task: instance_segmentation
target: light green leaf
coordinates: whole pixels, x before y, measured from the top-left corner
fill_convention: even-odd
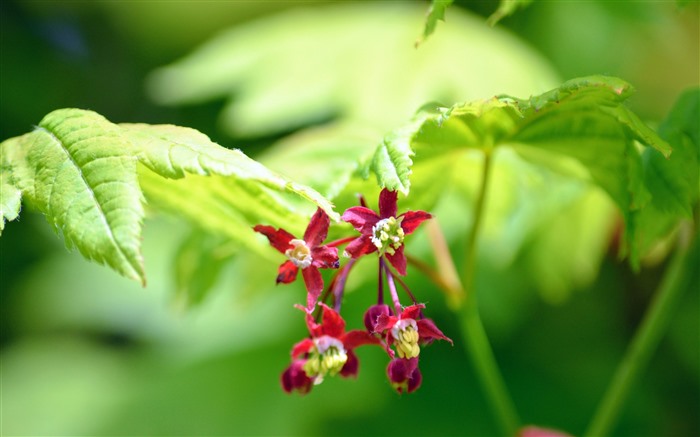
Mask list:
[[[325,198],[334,199],[344,189],[352,176],[361,167],[360,163],[368,160],[376,150],[377,140],[385,133],[364,124],[348,123],[332,123],[320,127],[310,128],[287,137],[272,146],[256,157],[264,165],[291,179],[312,187],[319,191]]]
[[[230,260],[232,256],[236,251],[236,246],[219,236],[218,237],[195,227],[190,234],[182,242],[175,255],[173,269],[175,273],[176,297],[180,303],[186,306],[195,306],[201,303],[218,280],[221,271],[226,262]]]
[[[170,125],[121,124],[126,136],[139,145],[138,150],[139,161],[158,174],[167,178],[182,178],[184,174],[213,175],[232,177],[239,180],[251,180],[276,190],[294,193],[318,205],[332,218],[337,221],[339,217],[331,203],[317,192],[309,187],[290,181],[275,173],[238,150],[226,149],[213,142],[205,135],[193,129]]]
[[[435,30],[438,20],[445,21],[445,11],[453,2],[453,0],[432,0],[426,19],[422,36],[416,41],[415,46],[417,47],[427,39]]]
[[[403,123],[426,101],[441,101],[448,104],[506,93],[520,95],[542,92],[560,81],[544,59],[511,35],[489,27],[479,18],[458,9],[450,10],[450,24],[431,36],[431,41],[417,50],[412,45],[418,25],[424,20],[425,10],[418,2],[398,2],[349,2],[288,11],[233,28],[211,40],[183,59],[153,72],[148,81],[148,91],[158,103],[171,105],[192,104],[214,99],[227,99],[228,104],[220,115],[222,129],[234,136],[258,136],[289,131],[307,124],[337,118],[379,128],[383,132]]]
[[[653,153],[668,155],[671,147],[643,123],[624,106],[624,101],[632,92],[632,87],[621,79],[593,76],[565,82],[561,87],[525,100],[504,96],[488,100],[455,105],[450,108],[435,107],[431,110],[420,112],[408,130],[402,128],[398,145],[406,156],[413,150],[416,163],[447,153],[463,150],[474,149],[487,151],[495,147],[510,146],[531,162],[580,178],[589,179],[606,191],[622,211],[627,225],[626,234],[629,244],[636,231],[636,213],[648,203],[650,195],[645,185],[641,157],[636,148],[635,141],[654,148]],[[381,184],[389,182],[394,165],[384,164],[387,168],[375,166],[374,170]],[[433,177],[443,177],[449,170],[443,169]],[[633,251],[631,257],[633,264],[637,259],[637,251]],[[411,145],[407,152],[405,146],[407,142]],[[379,150],[388,146],[382,145]]]
[[[517,9],[527,7],[533,0],[501,0],[498,9],[488,18],[487,23],[491,26],[495,26],[499,21],[507,16],[512,15]]]
[[[290,200],[287,196],[309,200],[325,210],[335,221],[339,218],[331,203],[312,188],[288,180],[236,150],[228,150],[210,141],[208,137],[194,130],[170,125],[154,126],[139,124],[114,125],[95,112],[66,108],[47,115],[34,132],[2,142],[2,220],[16,218],[21,197],[36,206],[64,236],[68,246],[76,246],[85,257],[108,265],[125,276],[146,283],[140,249],[143,191],[151,205],[173,212],[192,221],[195,225],[269,258],[272,251],[250,228],[255,223],[272,224],[300,234],[310,213]]]
[[[20,137],[13,138],[2,143],[3,160],[9,163],[13,178],[24,197],[44,213],[48,221],[63,233],[67,246],[76,246],[83,256],[102,264],[106,264],[125,276],[146,283],[140,247],[141,221],[143,217],[142,198],[136,177],[136,159],[132,154],[132,145],[121,134],[120,128],[96,113],[74,109],[61,109],[48,114],[33,132]]]
[[[8,178],[4,171],[1,176],[2,180],[0,183],[0,235],[4,229],[5,221],[12,221],[18,217],[21,205],[21,191],[12,185],[10,185],[6,179]]]

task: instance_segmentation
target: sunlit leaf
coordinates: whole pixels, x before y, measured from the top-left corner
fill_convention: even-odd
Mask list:
[[[63,109],[48,114],[34,132],[2,142],[2,220],[16,218],[21,196],[45,214],[49,222],[62,232],[68,245],[77,247],[86,258],[108,265],[125,276],[146,283],[140,249],[143,191],[149,203],[191,220],[194,224],[269,257],[269,250],[250,229],[253,224],[263,222],[298,231],[303,229],[304,211],[289,201],[284,195],[294,195],[312,202],[326,210],[333,219],[339,218],[330,201],[311,188],[288,180],[236,150],[226,149],[210,141],[208,137],[195,130],[169,125],[113,124],[94,112],[76,109]]]
[[[143,217],[142,198],[136,176],[136,159],[132,154],[132,145],[121,134],[120,128],[93,112],[64,108],[48,114],[33,132],[2,142],[3,159],[10,164],[13,177],[24,197],[40,210],[57,230],[61,231],[68,246],[74,246],[87,258],[109,266],[123,275],[145,283],[145,277],[140,247],[141,222]]]
[[[138,151],[139,161],[158,174],[167,178],[181,178],[186,174],[232,176],[238,179],[255,181],[270,188],[281,191],[289,191],[315,203],[334,219],[338,220],[338,215],[333,209],[333,205],[316,191],[308,187],[290,181],[273,172],[238,150],[226,149],[213,142],[205,135],[193,129],[170,125],[121,124],[126,136],[139,146]]]
[[[220,236],[216,236],[208,232],[204,232],[198,228],[193,228],[192,232],[183,240],[175,255],[173,270],[175,274],[175,281],[177,297],[184,305],[195,306],[202,302],[219,278],[221,270],[236,250],[236,246]]]
[[[487,23],[491,26],[495,26],[499,21],[507,16],[512,15],[517,9],[527,7],[533,0],[501,0],[499,4],[498,9],[488,18]]]
[[[457,151],[473,149],[488,152],[496,147],[511,146],[522,156],[536,164],[580,178],[589,179],[606,191],[625,216],[627,243],[638,233],[636,213],[647,204],[651,196],[645,184],[642,160],[634,142],[653,147],[652,152],[662,157],[670,153],[670,146],[647,127],[623,103],[633,91],[630,85],[618,79],[599,76],[592,76],[567,82],[557,89],[524,100],[503,96],[487,100],[455,105],[449,108],[435,106],[418,114],[408,133],[402,128],[397,147],[406,150],[404,144],[408,141],[411,147],[404,154],[415,153],[414,162]],[[380,184],[394,183],[391,174],[395,166],[385,164],[387,168],[374,169]],[[433,178],[443,178],[447,169],[441,169]],[[561,157],[574,161],[576,165],[567,164]],[[636,262],[637,252],[633,251],[631,259]]]
[[[340,4],[293,10],[233,28],[214,38],[181,60],[155,71],[148,80],[148,90],[158,103],[171,105],[192,104],[214,99],[227,99],[228,103],[220,116],[221,129],[236,136],[257,136],[288,131],[308,124],[333,118],[351,119],[385,131],[403,123],[426,101],[440,101],[448,104],[506,93],[517,95],[542,92],[557,83],[556,75],[543,59],[510,35],[490,28],[481,20],[457,9],[451,10],[449,23],[417,50],[412,46],[417,28],[424,19],[425,10],[422,4],[415,2],[344,2]]]
[[[438,20],[445,21],[445,11],[453,2],[453,0],[432,0],[425,22],[425,24],[422,36],[416,41],[415,45],[418,46],[428,38],[435,30]]]
[[[12,221],[18,217],[21,205],[21,191],[5,180],[9,177],[3,171],[2,180],[0,183],[0,235],[4,229],[5,221]]]

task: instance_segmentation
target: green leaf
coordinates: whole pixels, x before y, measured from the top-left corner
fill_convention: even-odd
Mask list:
[[[194,228],[190,234],[182,242],[175,255],[173,269],[175,273],[176,296],[179,301],[186,306],[195,306],[201,303],[218,280],[222,269],[226,262],[230,260],[236,249],[232,244],[219,236],[215,236],[198,228]]]
[[[9,163],[13,177],[25,198],[38,208],[55,228],[62,232],[68,247],[74,246],[87,258],[109,266],[125,276],[146,283],[139,240],[143,215],[142,199],[135,173],[136,163],[131,144],[122,136],[119,128],[96,113],[72,109],[61,109],[48,114],[34,132],[2,142],[3,160]]]
[[[278,142],[256,157],[261,163],[287,177],[316,189],[326,198],[333,199],[344,189],[352,176],[361,167],[360,163],[368,160],[376,150],[377,140],[385,133],[366,125],[355,123],[332,123],[326,125],[307,129],[287,137]]]
[[[453,0],[432,0],[426,19],[422,36],[416,41],[415,46],[417,47],[427,39],[435,30],[438,20],[445,21],[445,11],[453,2]]]
[[[501,0],[498,9],[488,18],[487,23],[491,26],[495,26],[499,21],[507,16],[512,15],[517,9],[527,7],[533,0]]]
[[[169,125],[113,124],[94,112],[75,109],[62,109],[47,115],[34,132],[2,142],[2,221],[17,217],[21,197],[38,208],[56,228],[62,232],[68,246],[76,246],[86,258],[108,265],[121,274],[146,283],[140,249],[143,191],[150,204],[187,218],[198,226],[269,258],[272,251],[250,228],[253,224],[263,222],[301,233],[311,212],[291,202],[288,196],[309,200],[325,210],[333,219],[339,220],[330,201],[311,188],[288,180],[236,150],[228,150],[210,141],[208,137],[195,130]]]
[[[557,89],[524,100],[503,96],[487,100],[454,105],[450,108],[432,106],[420,112],[412,124],[397,131],[400,135],[389,136],[379,150],[394,148],[407,157],[414,151],[416,163],[441,155],[472,149],[488,151],[495,147],[508,146],[533,163],[579,178],[589,179],[608,193],[623,213],[627,226],[626,230],[627,242],[631,244],[637,225],[637,212],[647,204],[651,197],[644,180],[644,171],[641,157],[636,148],[635,141],[652,148],[650,153],[669,155],[671,147],[637,118],[623,103],[633,91],[630,85],[619,79],[600,76],[591,76],[566,82]],[[393,183],[394,162],[375,162],[373,169],[381,185]],[[449,173],[444,167],[433,178],[440,178]],[[401,169],[405,175],[410,170],[410,163],[405,162]],[[638,253],[634,249],[630,256],[634,264],[637,259]]]
[[[279,191],[287,191],[298,195],[318,205],[334,220],[339,220],[339,215],[335,212],[331,203],[317,192],[309,187],[290,181],[275,173],[238,150],[226,149],[213,142],[205,135],[193,129],[170,125],[121,124],[127,137],[138,145],[138,160],[156,173],[167,178],[182,178],[184,174],[215,175],[233,177],[239,180],[250,180]]]
[[[5,221],[12,221],[18,217],[21,205],[21,191],[14,186],[9,184],[6,179],[8,178],[4,171],[0,177],[3,181],[0,181],[0,235],[4,229]]]
[[[692,219],[692,207],[699,199],[699,181],[698,170],[700,159],[700,89],[693,89],[682,94],[664,122],[659,126],[659,134],[673,146],[673,153],[668,159],[650,150],[645,150],[643,154],[645,184],[651,193],[652,197],[649,207],[641,211],[639,219],[639,229],[635,237],[642,253],[648,252],[659,239],[670,232],[682,218]]]
[[[481,19],[458,9],[450,10],[450,25],[430,37],[431,41],[417,50],[412,46],[417,24],[424,20],[425,10],[418,2],[341,2],[337,4],[288,11],[232,28],[209,41],[181,60],[153,72],[147,83],[150,94],[158,103],[170,105],[193,104],[215,99],[224,99],[228,102],[219,119],[223,131],[235,136],[266,136],[334,118],[374,127],[384,132],[403,123],[426,101],[442,101],[448,104],[505,93],[525,95],[544,91],[558,82],[556,75],[546,61],[511,35],[488,27]]]

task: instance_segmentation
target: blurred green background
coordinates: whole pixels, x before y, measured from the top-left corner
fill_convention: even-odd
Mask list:
[[[426,100],[451,102],[508,93],[521,97],[542,92],[571,77],[602,73],[623,77],[638,88],[630,106],[652,126],[664,117],[681,91],[700,82],[698,4],[679,7],[673,2],[537,2],[490,29],[483,24],[497,2],[456,2],[431,38],[416,52],[412,43],[420,34],[427,3],[358,3],[338,13],[331,2],[265,2],[57,2],[4,0],[0,5],[0,133],[4,139],[27,132],[49,111],[68,106],[95,110],[115,122],[170,123],[197,128],[225,147],[239,147],[284,172],[295,173],[274,157],[276,151],[301,143],[322,145],[347,127],[366,144],[406,119]],[[184,310],[174,295],[174,279],[180,245],[192,228],[176,217],[150,212],[143,238],[149,286],[144,289],[67,251],[40,215],[25,207],[19,220],[8,224],[0,241],[2,400],[1,435],[494,435],[498,432],[459,338],[459,327],[440,293],[419,274],[410,275],[410,285],[443,331],[456,340],[454,348],[437,342],[422,352],[423,387],[412,396],[397,396],[385,380],[386,357],[378,350],[360,350],[361,370],[357,381],[329,378],[307,397],[287,396],[279,387],[278,376],[288,363],[290,346],[307,334],[294,305],[304,294],[300,284],[272,287],[276,266],[251,255],[228,259],[209,297],[199,306]],[[661,279],[665,263],[649,261],[641,274],[633,274],[608,248],[617,217],[599,192],[545,175],[536,181],[506,153],[504,175],[494,189],[494,211],[516,198],[523,206],[518,217],[491,221],[483,240],[477,280],[481,308],[500,366],[524,421],[581,434]],[[615,436],[700,435],[700,297],[698,287],[690,287],[655,356],[627,404]],[[161,68],[183,58],[214,37],[231,33],[242,42],[194,60],[195,71],[169,87]],[[360,327],[361,314],[373,301],[373,267],[367,264],[350,284],[343,312],[351,327]],[[456,254],[461,235],[449,228],[467,220],[449,196],[434,206]],[[588,244],[566,245],[578,228],[532,218],[546,208],[550,216],[588,217]],[[584,213],[560,200],[542,203],[537,197],[555,180],[559,196],[582,192]],[[428,258],[424,235],[418,234],[408,247]],[[568,255],[574,265],[550,262],[552,249]],[[308,130],[323,123],[329,130]]]

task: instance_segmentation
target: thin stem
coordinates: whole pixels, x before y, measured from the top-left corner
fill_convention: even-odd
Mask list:
[[[465,305],[475,305],[475,298],[472,292],[474,284],[474,273],[476,264],[477,252],[477,241],[483,219],[485,212],[484,207],[490,179],[492,160],[492,151],[488,149],[484,151],[484,157],[483,170],[481,184],[474,207],[472,228],[468,236],[465,256],[462,274],[462,282],[465,295]]]
[[[608,388],[593,417],[585,436],[594,437],[600,437],[608,435],[616,423],[622,407],[632,388],[648,363],[662,336],[683,292],[691,286],[693,279],[693,272],[697,267],[700,257],[697,237],[689,250],[679,248],[674,255],[664,275],[658,291],[644,317],[626,353],[618,367]]]
[[[449,304],[451,308],[456,310],[461,304],[464,297],[464,293],[458,273],[450,252],[447,242],[441,228],[437,216],[426,223],[426,228],[436,261],[439,276],[443,279],[446,285],[446,292]]]
[[[347,243],[357,238],[357,237],[352,236],[350,237],[346,237],[341,239],[335,240],[326,244],[326,246],[331,247],[336,247],[343,244]]]
[[[378,264],[378,293],[377,304],[381,305],[382,304],[384,303],[383,286],[383,264],[380,257]]]
[[[393,276],[390,270],[386,266],[382,258],[380,258],[380,262],[384,268],[386,274],[388,286],[390,291],[391,296],[395,311],[397,315],[401,313],[401,306],[400,302],[394,281]]]
[[[332,287],[334,299],[334,309],[336,312],[340,312],[345,285],[348,276],[351,269],[354,265],[357,259],[351,259],[343,268],[339,274],[334,281]]]
[[[515,435],[519,426],[519,418],[498,367],[479,314],[475,295],[473,291],[477,251],[477,242],[485,211],[484,206],[490,180],[492,161],[491,149],[485,149],[484,154],[484,161],[481,185],[475,202],[473,224],[467,240],[465,259],[462,274],[462,280],[464,296],[460,309],[461,315],[460,319],[464,343],[474,363],[476,371],[501,430],[504,435]]]
[[[413,304],[417,304],[417,301],[415,297],[411,292],[407,285],[402,279],[395,275],[394,279],[401,285],[408,295],[411,300],[412,300]]]
[[[461,284],[458,284],[458,287],[454,287],[448,284],[448,282],[444,279],[442,274],[431,266],[424,262],[407,254],[406,256],[408,263],[414,266],[430,279],[436,286],[445,293],[448,298],[454,295],[461,295],[462,291]]]

